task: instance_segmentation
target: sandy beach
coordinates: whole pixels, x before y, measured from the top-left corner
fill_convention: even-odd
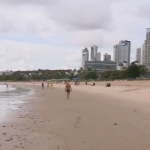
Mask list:
[[[132,149],[141,150],[150,150],[150,145],[149,141],[150,137],[150,121],[149,117],[150,111],[150,100],[149,96],[150,90],[150,81],[111,81],[112,87],[108,88],[105,87],[106,82],[97,82],[95,87],[83,84],[76,86],[72,83],[73,92],[71,94],[71,99],[67,101],[63,84],[55,84],[55,89],[41,89],[41,84],[37,82],[34,86],[33,83],[25,83],[24,85],[21,83],[11,83],[12,85],[25,86],[35,89],[35,94],[25,103],[17,105],[18,109],[16,110],[8,110],[7,118],[0,123],[0,149],[5,150],[47,150],[134,150]]]

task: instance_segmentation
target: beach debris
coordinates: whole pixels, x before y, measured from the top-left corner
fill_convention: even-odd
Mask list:
[[[6,133],[1,133],[4,135],[6,135]]]
[[[117,125],[117,123],[114,123],[114,125]]]
[[[10,141],[14,139],[11,137],[8,139],[6,139],[6,141]]]
[[[20,146],[15,146],[13,147],[18,148]]]

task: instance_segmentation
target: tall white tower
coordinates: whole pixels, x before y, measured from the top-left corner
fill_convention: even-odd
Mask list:
[[[101,53],[99,51],[97,54],[96,61],[101,61]]]
[[[147,28],[146,35],[146,41],[145,46],[146,54],[147,68],[149,68],[150,70],[150,28]]]
[[[119,44],[114,46],[114,57],[113,55],[114,60],[117,64],[121,63],[126,62],[129,67],[130,61],[130,57],[131,43],[131,42],[126,40],[124,41],[120,41]]]
[[[150,68],[150,28],[147,28],[146,35],[146,39],[142,47],[142,64],[145,65],[149,70]]]
[[[89,61],[89,52],[87,48],[86,48],[82,50],[82,68],[85,69],[85,61]]]
[[[98,46],[95,45],[91,47],[91,61],[96,61],[97,59]]]
[[[146,55],[147,57],[146,44],[146,40],[142,46],[142,65],[147,66],[147,60]]]
[[[136,60],[140,65],[141,63],[141,48],[137,48],[136,53]]]

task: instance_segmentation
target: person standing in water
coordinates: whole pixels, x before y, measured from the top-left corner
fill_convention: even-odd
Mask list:
[[[8,90],[8,85],[9,84],[5,83],[7,88]]]
[[[65,90],[67,95],[67,99],[70,99],[70,93],[72,90],[71,86],[68,81],[66,84]]]

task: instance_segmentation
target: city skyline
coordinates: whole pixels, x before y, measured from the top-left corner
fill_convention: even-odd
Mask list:
[[[88,60],[91,61],[103,61],[104,59],[104,55],[108,53],[107,52],[101,53],[100,49],[101,50],[100,48],[99,50],[99,47],[95,45],[94,45],[90,47],[86,47],[82,50],[82,54],[83,54],[83,50],[87,49],[86,50],[88,51]],[[112,61],[112,56],[113,55],[109,54],[107,55],[111,55],[110,57]],[[94,53],[94,49],[91,48],[95,47],[96,48]],[[92,53],[93,50],[93,55]],[[95,54],[95,58],[94,56]]]
[[[82,59],[82,66],[85,70],[85,61],[111,61],[116,62],[116,67],[118,67],[120,63],[127,63],[127,68],[130,65],[131,61],[130,62],[131,52],[131,41],[125,40],[121,40],[119,43],[119,44],[113,46],[113,60],[111,56],[112,55],[110,55],[106,53],[103,55],[103,59],[101,59],[101,52],[98,52],[98,46],[94,45],[91,48],[91,60],[89,60],[89,52],[87,48],[85,48],[88,52],[88,59],[84,59]],[[146,39],[141,47],[136,49],[135,61],[140,65],[144,65],[148,68],[150,69],[149,67],[150,63],[150,28],[147,28],[146,31]],[[83,64],[83,60],[84,60],[84,66]],[[98,55],[99,53],[99,57]]]
[[[106,53],[113,55],[112,46],[118,43],[118,41],[126,39],[132,42],[131,57],[131,62],[135,60],[136,53],[136,49],[142,46],[145,39],[145,29],[149,27],[150,23],[150,11],[147,7],[150,3],[150,2],[146,0],[132,1],[134,0],[126,1],[120,0],[119,3],[115,0],[107,0],[104,2],[101,0],[78,0],[74,1],[66,0],[37,0],[39,1],[32,0],[28,1],[18,0],[0,0],[0,56],[0,70],[23,70],[50,69],[56,69],[79,68],[81,65],[81,50],[85,47],[89,47],[94,44],[98,46],[102,56]]]

